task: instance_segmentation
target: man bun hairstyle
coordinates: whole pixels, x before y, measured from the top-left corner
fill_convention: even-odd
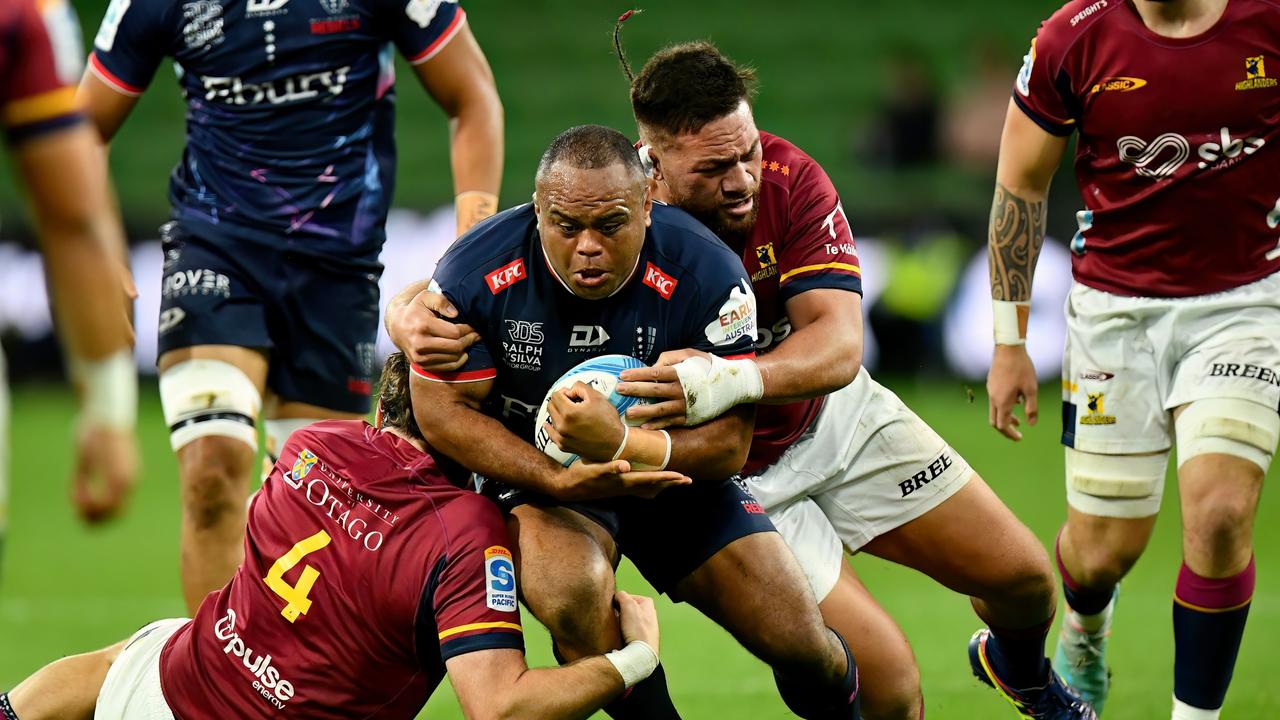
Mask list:
[[[395,352],[387,357],[380,379],[378,397],[378,415],[382,426],[396,429],[418,439],[424,439],[414,417],[410,388],[410,363],[402,352]]]
[[[754,99],[758,84],[753,68],[738,65],[722,54],[716,46],[707,41],[694,41],[665,47],[648,60],[638,74],[632,74],[621,40],[621,24],[635,14],[629,11],[615,24],[614,39],[615,50],[624,71],[631,83],[630,95],[634,115],[640,125],[672,135],[698,131],[708,123],[732,113],[743,100],[749,103]]]
[[[575,168],[592,169],[607,167],[620,163],[642,178],[645,172],[637,151],[631,141],[618,130],[599,125],[580,125],[565,130],[553,140],[541,157],[537,171],[537,178],[541,179],[556,163],[565,163]]]

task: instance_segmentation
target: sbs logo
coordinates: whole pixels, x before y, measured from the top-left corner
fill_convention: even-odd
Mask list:
[[[1117,148],[1121,160],[1132,165],[1138,175],[1155,179],[1170,178],[1191,156],[1191,145],[1185,136],[1175,133],[1163,133],[1149,143],[1135,136],[1125,136],[1118,139]],[[1229,128],[1223,127],[1216,138],[1199,145],[1195,151],[1200,160],[1196,166],[1201,169],[1228,167],[1255,153],[1265,145],[1265,139],[1256,137],[1244,138],[1232,138]]]

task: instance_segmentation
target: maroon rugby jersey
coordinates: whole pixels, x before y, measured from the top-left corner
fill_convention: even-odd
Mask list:
[[[19,142],[77,122],[81,117],[75,98],[75,91],[82,65],[79,28],[72,10],[65,0],[5,0],[0,6],[0,119],[10,142]]]
[[[1073,0],[1043,23],[1016,82],[1013,101],[1050,134],[1080,133],[1075,166],[1085,210],[1078,214],[1081,229],[1072,242],[1074,276],[1080,283],[1112,293],[1133,296],[1191,296],[1221,291],[1255,281],[1280,270],[1280,4],[1272,0],[1230,0],[1221,19],[1201,35],[1184,39],[1163,38],[1147,28],[1136,11],[1122,0]]]
[[[229,585],[205,598],[194,619],[168,642],[160,658],[163,695],[177,718],[414,718],[444,675],[444,660],[467,652],[496,648],[522,648],[514,573],[503,519],[489,500],[447,484],[429,457],[403,440],[360,421],[322,421],[292,434],[273,472],[250,507],[244,561]]]
[[[786,312],[786,301],[807,289],[834,288],[861,293],[860,271],[853,235],[836,190],[821,166],[789,141],[761,131],[762,161],[758,216],[755,227],[740,253],[752,281],[759,314],[757,352],[764,354],[791,334],[791,324]],[[776,460],[804,432],[822,405],[819,398],[781,405],[758,405],[753,439],[744,474],[752,474]]]

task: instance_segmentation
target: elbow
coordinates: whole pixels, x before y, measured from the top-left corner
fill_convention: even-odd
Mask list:
[[[861,337],[855,337],[841,343],[833,343],[833,352],[824,365],[828,370],[825,374],[825,383],[814,396],[830,394],[852,383],[861,370],[862,350]]]

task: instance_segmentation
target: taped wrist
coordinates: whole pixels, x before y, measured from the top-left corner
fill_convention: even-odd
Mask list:
[[[624,648],[607,653],[604,657],[612,664],[622,677],[625,689],[629,689],[639,682],[650,676],[659,664],[658,654],[648,644],[641,640],[632,640]]]
[[[677,363],[674,368],[682,386],[686,402],[686,424],[691,427],[704,423],[721,415],[739,404],[755,402],[763,396],[763,382],[759,368],[755,361],[749,358],[730,360],[715,356],[708,360],[700,356],[694,356]]]
[[[993,300],[993,328],[995,344],[1000,345],[1024,345],[1026,341],[1030,307],[1030,301],[1009,301]]]
[[[635,427],[625,429],[622,445],[613,459],[624,459],[631,463],[632,471],[649,471],[665,469],[670,461],[672,449],[672,441],[670,435],[664,430],[646,430]]]
[[[137,375],[134,365],[132,353],[129,349],[123,349],[103,359],[91,361],[73,357],[68,362],[70,373],[81,394],[80,421],[85,424],[121,430],[132,430],[136,424],[137,402]]]

